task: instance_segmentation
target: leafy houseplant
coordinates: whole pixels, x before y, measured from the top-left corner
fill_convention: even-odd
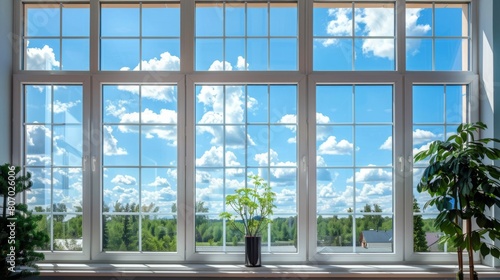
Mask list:
[[[477,279],[477,274],[474,270],[474,258],[473,251],[479,251],[483,257],[489,254],[496,258],[500,258],[500,249],[484,239],[488,237],[493,241],[500,239],[500,222],[487,211],[492,206],[500,207],[500,167],[482,162],[487,159],[496,160],[500,158],[500,150],[486,146],[492,142],[500,142],[498,139],[490,138],[476,139],[475,135],[488,127],[483,123],[479,122],[471,124],[462,124],[458,126],[457,133],[451,136],[445,141],[435,141],[430,144],[429,148],[416,154],[414,158],[415,162],[429,159],[429,166],[425,169],[417,188],[419,192],[426,192],[432,197],[423,207],[435,206],[440,212],[435,221],[435,225],[445,234],[439,241],[443,243],[447,242],[457,248],[459,270],[457,274],[457,279],[463,279],[463,263],[462,253],[465,248],[468,253],[470,279]],[[473,229],[472,224],[474,219],[478,227]]]
[[[0,257],[4,260],[0,262],[0,279],[17,279],[27,277],[38,274],[38,268],[35,262],[44,260],[44,254],[34,250],[41,247],[50,241],[46,233],[37,229],[37,224],[43,217],[40,215],[33,215],[26,204],[22,203],[16,203],[15,198],[17,194],[30,189],[33,184],[31,181],[31,174],[21,175],[17,175],[22,169],[17,166],[13,166],[9,164],[0,165],[0,192],[3,202],[3,210],[0,219]]]
[[[250,175],[249,178],[252,181],[253,187],[244,187],[236,189],[235,193],[226,196],[226,205],[230,206],[235,213],[232,213],[227,211],[220,214],[220,217],[227,220],[230,225],[236,230],[241,232],[245,237],[245,258],[247,266],[260,266],[260,234],[267,226],[271,221],[270,217],[273,213],[273,208],[275,208],[274,202],[276,198],[276,194],[272,190],[268,183],[264,182],[264,179],[257,175]]]

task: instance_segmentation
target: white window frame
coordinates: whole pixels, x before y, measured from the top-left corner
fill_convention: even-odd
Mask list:
[[[22,93],[24,84],[83,84],[84,113],[83,117],[84,155],[88,158],[83,178],[83,238],[92,242],[84,242],[82,252],[45,252],[46,261],[106,261],[173,262],[240,263],[234,254],[196,252],[194,241],[194,205],[195,201],[194,162],[194,124],[195,84],[298,84],[298,151],[297,155],[298,177],[297,187],[298,235],[298,253],[276,254],[263,254],[263,263],[291,263],[295,262],[324,263],[426,263],[430,262],[451,263],[456,262],[456,254],[430,253],[413,253],[412,176],[411,164],[412,146],[411,93],[413,84],[470,84],[470,121],[479,121],[478,42],[477,25],[478,21],[477,0],[463,0],[464,4],[470,2],[470,30],[471,34],[470,59],[470,71],[461,72],[437,71],[406,71],[405,28],[405,0],[387,0],[396,4],[396,70],[383,72],[377,71],[316,71],[312,70],[313,46],[312,23],[313,1],[298,0],[298,71],[269,71],[219,72],[195,71],[194,48],[195,43],[194,30],[195,0],[177,0],[181,5],[181,62],[180,71],[137,72],[99,71],[99,18],[100,0],[87,0],[90,4],[90,71],[22,71],[23,44],[13,44],[17,56],[13,60],[13,85],[12,154],[13,164],[21,164],[23,160],[23,100]],[[394,228],[395,244],[393,253],[338,254],[322,255],[316,253],[316,197],[315,96],[315,88],[319,84],[394,84],[394,135],[403,137],[395,137],[393,154],[394,170]],[[101,175],[91,175],[92,156],[96,159],[96,173],[100,170],[101,135],[99,130],[101,125],[101,85],[113,83],[153,84],[158,83],[176,83],[178,87],[178,206],[184,205],[183,209],[178,207],[177,253],[100,252],[101,232]],[[35,0],[22,0],[14,3],[14,27],[18,34],[23,34],[23,3],[39,3]],[[402,172],[396,172],[399,166],[399,157],[406,159]],[[102,3],[125,2],[130,0],[107,0]],[[351,2],[355,0],[337,0],[336,2]],[[381,2],[376,0],[365,0],[361,2]],[[333,2],[329,0],[315,0],[319,2]],[[142,0],[142,2],[158,2],[153,0]],[[64,2],[82,2],[75,0],[68,0]],[[410,2],[432,2],[420,0]],[[211,3],[217,0],[204,0]],[[452,2],[437,0],[433,2]]]

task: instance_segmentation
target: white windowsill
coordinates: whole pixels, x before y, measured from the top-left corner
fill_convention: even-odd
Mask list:
[[[444,278],[454,278],[457,270],[457,265],[266,265],[256,268],[250,268],[243,265],[201,264],[104,264],[98,263],[88,264],[40,263],[40,276],[99,276],[128,277],[166,277],[233,277],[237,278],[254,277],[306,278],[332,277],[337,278],[425,278],[429,279]],[[500,268],[493,268],[482,265],[474,265],[481,279],[500,279]]]

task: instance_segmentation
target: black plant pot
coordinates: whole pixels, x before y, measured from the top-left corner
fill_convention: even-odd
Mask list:
[[[246,236],[245,239],[245,266],[250,267],[260,267],[261,265],[261,237],[259,236]]]

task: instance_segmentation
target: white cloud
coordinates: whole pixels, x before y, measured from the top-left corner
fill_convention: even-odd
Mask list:
[[[128,175],[124,175],[118,174],[110,181],[115,184],[132,185],[136,185],[137,181],[136,180],[133,176]]]
[[[168,186],[171,184],[168,181],[168,179],[158,176],[156,176],[155,181],[147,185],[153,187],[164,186]]]
[[[361,30],[362,34],[369,37],[386,36],[394,36],[394,9],[388,8],[367,8],[365,9],[358,9],[355,18],[354,29],[357,31]],[[347,8],[328,9],[328,15],[332,18],[328,23],[326,29],[327,34],[333,36],[351,36],[353,27],[352,16],[352,9]],[[363,39],[362,51],[364,55],[371,54],[375,56],[392,60],[394,59],[394,40],[381,38],[370,39]],[[408,36],[419,36],[424,35],[430,31],[430,25],[417,24],[421,9],[406,9],[406,32]],[[332,38],[327,39],[319,39],[323,46],[327,47],[338,43],[338,39]],[[418,49],[418,41],[417,44],[406,46],[409,50],[414,49]],[[364,26],[363,30],[360,29]]]
[[[418,8],[407,8],[406,11],[406,36],[423,36],[428,34],[431,30],[431,26],[427,24],[421,25],[423,24],[416,24],[420,16],[422,9]],[[418,54],[421,40],[419,39],[413,39],[411,40],[407,40],[406,44],[407,52],[413,55]]]
[[[328,117],[330,116],[327,116],[319,112],[317,112],[316,115],[316,123],[319,124],[327,124],[331,122],[330,118]]]
[[[224,70],[228,71],[232,71],[233,68],[232,67],[231,63],[224,61],[215,60],[211,65],[208,70],[211,71],[224,71]]]
[[[81,103],[80,99],[75,102],[72,102],[64,103],[58,100],[55,100],[53,106],[52,107],[52,111],[57,114],[65,112]]]
[[[140,92],[142,97],[160,101],[171,102],[176,101],[176,95],[175,86],[165,85],[144,85],[140,88]],[[138,95],[139,93],[139,87],[137,86],[119,85],[118,88],[120,90],[129,92]]]
[[[223,157],[222,159],[223,151],[223,147],[219,146],[219,147],[212,146],[209,150],[204,152],[204,153],[201,157],[196,159],[196,165],[199,166],[223,166]],[[237,156],[231,151],[226,151],[225,156],[225,166],[230,167],[237,167],[242,165],[238,161]]]
[[[26,56],[26,70],[54,70],[59,68],[60,62],[56,60],[54,52],[52,48],[46,45],[44,45],[42,49],[34,47],[32,48],[28,47],[26,51],[27,51]],[[28,44],[29,46],[29,41]]]
[[[237,61],[236,69],[240,70],[244,70],[249,67],[249,66],[248,62],[247,64],[245,58],[241,57],[243,56],[238,56]]]
[[[158,71],[160,70],[165,71],[180,70],[180,61],[179,57],[172,55],[168,52],[163,52],[165,53],[160,54],[160,59],[155,57],[147,61],[145,60],[141,61],[142,69],[144,71]],[[119,70],[124,71],[128,71],[131,69],[128,67],[123,67]],[[136,71],[140,70],[140,65],[138,65],[132,70]]]
[[[329,136],[326,141],[319,145],[318,154],[323,155],[348,155],[352,154],[354,146],[353,144],[344,139],[341,140],[337,142],[336,137],[334,136]]]
[[[269,165],[269,156],[271,162],[276,162],[278,158],[278,156],[277,152],[272,149],[270,149],[270,153],[264,152],[266,153],[257,154],[254,156],[254,160],[258,163],[259,166],[265,166]]]
[[[377,182],[391,182],[392,184],[392,171],[391,173],[388,169],[376,168],[364,168],[355,173],[356,183]],[[353,181],[353,177],[349,177],[351,178],[347,179],[347,183],[352,183]]]
[[[108,156],[115,155],[127,155],[127,151],[124,148],[118,147],[118,141],[112,134],[114,129],[110,126],[104,126],[103,129],[103,151],[104,155]]]
[[[361,23],[365,24],[363,32],[366,36],[372,37],[383,36],[394,36],[394,9],[388,8],[368,8],[366,9],[359,9],[359,12],[356,16],[355,20],[358,26]],[[362,49],[364,54],[372,53],[376,57],[386,58],[392,60],[394,59],[394,39],[364,39]]]
[[[392,136],[389,136],[386,140],[379,148],[379,149],[384,150],[392,150]]]
[[[414,145],[418,145],[424,143],[430,142],[438,139],[442,136],[441,135],[437,135],[430,131],[423,130],[419,129],[415,129],[417,130],[413,131],[413,143]]]
[[[172,110],[165,109],[161,109],[159,115],[150,109],[146,109],[142,112],[141,119],[141,123],[158,123],[158,122],[171,124],[175,124],[177,121],[177,112]],[[143,127],[142,133],[146,134],[146,138],[150,139],[151,138],[157,137],[161,139],[167,140],[170,145],[176,146],[177,140],[177,136],[176,129],[165,129],[161,127],[151,126],[149,127]],[[139,112],[134,112],[132,113],[127,113],[123,114],[120,118],[120,123],[139,123]],[[119,125],[119,130],[124,133],[137,133],[138,131],[137,126]]]
[[[223,149],[220,145],[219,147],[212,146],[209,150],[204,152],[204,153],[201,157],[196,159],[196,166],[222,166],[223,160]]]

